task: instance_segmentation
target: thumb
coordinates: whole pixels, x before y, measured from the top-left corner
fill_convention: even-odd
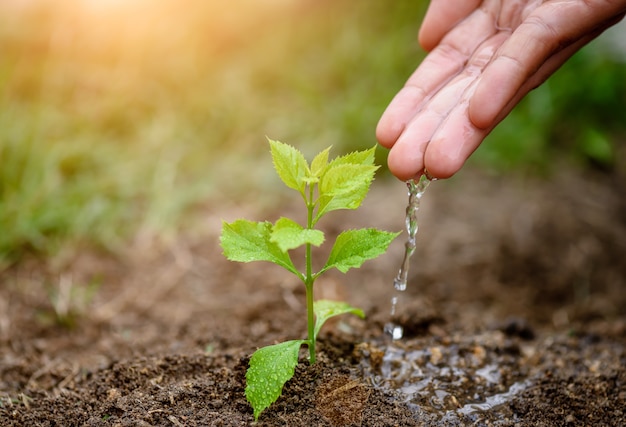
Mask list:
[[[430,51],[437,46],[443,37],[455,26],[466,17],[480,5],[481,0],[432,0],[430,3],[419,32],[418,39],[420,44],[426,51]]]

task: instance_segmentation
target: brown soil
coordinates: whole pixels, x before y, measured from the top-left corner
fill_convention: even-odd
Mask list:
[[[344,275],[332,273],[318,284],[319,297],[346,300],[366,311],[367,319],[343,317],[322,330],[318,364],[309,367],[303,354],[294,379],[286,384],[283,396],[261,415],[258,426],[360,426],[465,425],[491,426],[626,425],[626,181],[623,176],[565,173],[545,181],[484,176],[468,170],[451,181],[433,183],[423,200],[417,252],[413,260],[408,291],[401,295],[398,321],[405,327],[405,338],[393,343],[381,333],[389,316],[392,282],[404,247],[398,239],[386,255]],[[246,363],[255,347],[304,336],[303,288],[285,272],[267,263],[239,264],[225,261],[217,243],[221,218],[273,219],[300,210],[283,201],[271,210],[231,203],[208,207],[203,229],[165,245],[141,238],[122,256],[106,256],[93,251],[62,255],[48,262],[24,261],[0,274],[0,424],[4,426],[237,426],[253,424],[252,411],[244,397]],[[361,211],[339,213],[325,224],[328,240],[342,228],[372,226],[390,230],[402,230],[406,194],[401,182],[378,180]]]

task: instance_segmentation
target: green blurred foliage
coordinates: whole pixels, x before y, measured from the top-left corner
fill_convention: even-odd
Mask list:
[[[258,156],[268,156],[265,135],[283,139],[304,148],[307,153],[334,142],[338,153],[374,144],[373,126],[393,91],[416,63],[406,64],[406,52],[415,51],[414,32],[423,7],[407,1],[391,9],[379,2],[322,1],[238,0],[226,3],[200,0],[178,0],[111,2],[83,1],[70,4],[43,0],[31,2],[4,2],[0,7],[0,185],[0,259],[16,259],[26,250],[49,255],[68,242],[84,241],[115,249],[135,232],[159,234],[181,228],[183,215],[199,204],[216,203],[225,197],[238,198],[274,183],[273,172],[266,162],[257,162]]]
[[[307,157],[332,143],[337,154],[372,146],[376,123],[384,108],[423,57],[415,38],[427,2],[400,0],[394,2],[334,0],[184,0],[75,1],[35,0],[29,2],[6,0],[0,3],[0,260],[16,260],[27,250],[49,255],[64,245],[82,241],[114,249],[138,232],[148,234],[172,233],[193,223],[189,215],[196,206],[214,206],[226,198],[241,198],[277,184],[272,169],[259,157],[269,159],[265,135],[299,147]],[[568,143],[573,151],[606,163],[611,160],[614,135],[623,134],[625,125],[620,114],[624,107],[624,65],[604,56],[581,53],[543,89],[534,92],[490,138],[478,152],[478,160],[490,166],[548,164],[552,150]],[[380,149],[377,161],[384,164],[386,152]]]

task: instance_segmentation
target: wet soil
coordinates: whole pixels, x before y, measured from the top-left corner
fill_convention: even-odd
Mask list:
[[[396,321],[404,326],[405,338],[393,342],[381,332],[389,317],[392,282],[403,254],[402,240],[396,240],[387,254],[345,275],[333,273],[318,282],[318,297],[345,300],[366,310],[366,320],[345,316],[326,326],[319,341],[319,364],[309,366],[303,353],[294,378],[286,384],[283,396],[261,415],[258,426],[410,426],[433,425],[522,426],[626,425],[626,182],[624,175],[565,171],[547,180],[494,177],[468,170],[452,180],[432,184],[423,198],[418,238],[407,290],[401,296]],[[180,238],[164,242],[139,237],[125,252],[113,255],[91,250],[66,252],[51,260],[26,260],[0,273],[0,426],[252,426],[252,411],[244,397],[246,361],[257,347],[304,336],[303,287],[279,268],[266,263],[241,264],[225,261],[217,244],[221,220],[242,217],[259,220],[301,215],[300,208],[277,191],[276,201],[245,205],[230,201],[205,207],[205,223]],[[324,223],[328,241],[343,228],[369,226],[402,231],[407,190],[396,180],[378,179],[360,211],[339,213]]]

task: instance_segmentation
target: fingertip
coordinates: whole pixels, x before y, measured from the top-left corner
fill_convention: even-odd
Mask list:
[[[493,92],[498,90],[490,80],[483,77],[478,83],[473,95],[470,97],[468,108],[468,117],[472,124],[479,129],[487,129],[493,126],[500,110],[499,106],[501,101],[498,100],[499,96]]]
[[[433,178],[444,179],[451,177],[463,166],[464,161],[461,157],[459,151],[459,141],[456,141],[456,138],[452,139],[445,137],[439,136],[431,140],[424,154],[424,167]]]
[[[418,41],[420,45],[425,51],[429,52],[434,49],[443,37],[446,32],[450,30],[452,22],[445,23],[446,19],[450,16],[445,9],[445,2],[441,2],[437,0],[430,1],[430,3],[418,33]]]
[[[424,167],[423,164],[423,155],[420,150],[412,149],[412,147],[401,145],[396,145],[389,153],[387,162],[390,172],[400,180],[405,181],[415,177],[421,173]]]
[[[461,169],[465,162],[463,158],[456,156],[457,157],[450,156],[434,148],[435,149],[430,149],[426,152],[424,160],[425,168],[431,177],[439,179],[446,179],[451,177]]]
[[[466,108],[460,107],[452,111],[448,117],[445,124],[433,137],[428,145],[424,154],[424,163],[425,167],[433,177],[440,178],[448,178],[454,175],[462,168],[466,161],[482,142],[489,131],[476,128],[470,121],[468,117]]]
[[[380,145],[386,148],[390,149],[395,143],[401,133],[403,129],[403,125],[400,124],[396,121],[390,119],[387,115],[383,115],[378,123],[375,131],[376,137]]]
[[[432,31],[426,20],[425,24],[420,27],[418,34],[418,42],[421,47],[427,52],[432,51],[439,42],[441,35]]]

